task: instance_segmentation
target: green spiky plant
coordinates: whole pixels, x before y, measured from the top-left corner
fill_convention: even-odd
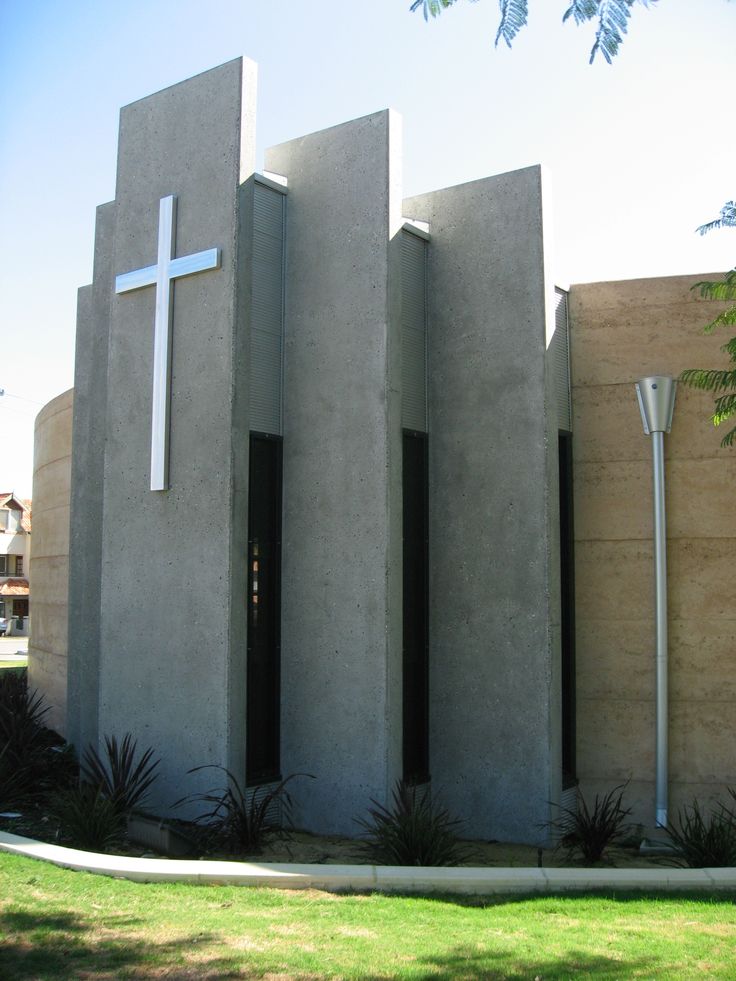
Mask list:
[[[119,744],[115,736],[105,736],[105,759],[92,747],[88,747],[82,760],[81,769],[82,782],[87,784],[111,802],[115,811],[125,817],[135,809],[143,806],[151,786],[157,778],[156,770],[161,760],[153,758],[153,749],[149,747],[138,756],[137,743],[131,733],[126,733]]]
[[[50,754],[51,741],[44,723],[48,709],[41,695],[28,689],[26,672],[19,674],[4,672],[0,676],[0,808],[4,810],[19,806],[39,796],[48,782],[51,759]]]
[[[103,852],[120,844],[125,835],[126,817],[99,788],[86,783],[80,783],[61,792],[54,799],[53,812],[59,823],[61,839],[80,849]]]
[[[297,777],[308,777],[314,779],[311,774],[291,774],[273,788],[256,787],[251,790],[243,789],[234,774],[226,768],[218,765],[203,765],[188,770],[190,774],[209,769],[218,770],[225,778],[225,785],[206,792],[186,796],[175,802],[174,807],[185,805],[206,805],[207,809],[194,820],[202,832],[202,845],[208,849],[225,847],[239,854],[259,854],[267,843],[275,838],[288,839],[291,828],[292,799],[286,788],[287,784]],[[274,805],[278,806],[281,821],[273,820]]]
[[[675,850],[674,864],[692,868],[736,867],[736,812],[719,802],[710,814],[706,814],[701,811],[696,799],[692,805],[679,811],[676,823],[670,825],[665,829],[667,835]],[[729,794],[736,800],[736,794],[730,789]]]
[[[587,864],[595,864],[602,860],[607,851],[623,844],[631,835],[631,827],[627,820],[632,808],[623,807],[623,796],[629,782],[618,786],[601,797],[597,793],[590,809],[582,795],[578,795],[576,805],[573,809],[557,804],[559,815],[545,825],[557,839],[555,849],[564,851],[568,862],[580,858]]]
[[[451,866],[461,864],[470,857],[467,849],[457,836],[462,823],[437,802],[428,787],[419,788],[399,780],[393,790],[391,802],[386,807],[372,798],[367,819],[358,819],[357,823],[363,830],[363,840],[359,848],[361,855],[376,864],[410,866]]]

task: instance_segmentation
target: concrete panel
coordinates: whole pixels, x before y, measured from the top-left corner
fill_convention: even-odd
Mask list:
[[[605,619],[578,619],[576,625],[576,638],[579,655],[577,659],[577,693],[579,698],[641,699],[654,698],[654,628],[651,620]]]
[[[655,758],[655,708],[653,700],[639,699],[609,699],[579,698],[577,704],[578,725],[577,760],[579,779],[584,780],[606,777],[609,787],[628,779],[644,781],[653,778]]]
[[[624,384],[577,387],[573,390],[573,408],[576,461],[588,463],[642,460],[651,463],[651,440],[644,435],[634,386],[631,382]],[[711,395],[678,385],[677,389],[672,431],[665,440],[665,459],[715,459],[727,464],[719,446],[721,435],[709,421],[713,403]]]
[[[371,797],[384,801],[401,767],[401,578],[400,281],[400,230],[401,224],[399,118],[385,111],[267,150],[265,168],[288,177],[287,228],[287,271],[284,376],[284,486],[282,640],[282,764],[285,772],[308,771],[319,778],[298,787],[299,820],[321,831],[356,833],[354,818],[368,806]]]
[[[719,305],[703,303],[688,290],[693,281],[718,275],[576,286],[570,291],[573,340],[576,497],[578,732],[586,784],[602,787],[623,776],[622,751],[630,758],[640,735],[641,743],[636,764],[638,803],[645,823],[653,823],[654,794],[653,731],[643,726],[642,718],[654,712],[654,656],[651,459],[651,443],[642,433],[632,381],[651,371],[676,375],[683,367],[719,365],[718,340],[702,335],[702,325],[714,317]],[[736,474],[736,457],[718,447],[721,435],[706,421],[713,408],[711,396],[678,386],[672,433],[665,437],[669,589],[670,813],[697,794],[708,798],[733,781],[732,733],[736,688],[733,678],[734,625],[729,570],[734,538],[730,489]]]
[[[110,312],[101,547],[99,734],[133,732],[142,744],[166,748],[154,804],[164,808],[183,792],[186,769],[201,763],[229,764],[232,744],[243,739],[244,691],[229,695],[231,670],[230,593],[231,564],[245,562],[245,554],[231,556],[232,523],[247,521],[247,509],[233,513],[232,422],[237,324],[238,188],[253,160],[254,65],[238,59],[124,108],[121,113],[112,276],[155,263],[160,197],[177,194],[176,256],[213,248],[221,248],[222,268],[176,281],[174,307],[171,398],[170,489],[162,493],[149,491],[151,384],[155,288],[112,297]],[[238,657],[245,658],[244,637],[239,637]],[[205,592],[206,605],[194,601]]]
[[[646,620],[652,616],[652,609],[654,585],[653,554],[651,542],[641,541],[577,541],[575,547],[576,593],[576,618],[579,623],[588,620]]]
[[[570,303],[571,336],[574,349],[572,372],[574,386],[626,383],[651,374],[670,374],[676,376],[684,369],[702,363],[711,367],[727,360],[712,339],[702,334],[702,326],[712,320],[723,306],[700,300],[689,288],[700,279],[721,278],[722,274],[674,277],[618,283],[577,285],[571,288]]]
[[[669,625],[670,656],[670,697],[675,700],[685,700],[715,702],[726,701],[736,704],[736,673],[734,669],[734,652],[736,648],[736,619],[729,617],[709,619],[697,619],[692,617],[684,620],[671,619]]]
[[[73,425],[70,515],[68,657],[68,684],[69,696],[67,713],[68,737],[80,753],[88,745],[96,745],[99,689],[101,566],[104,455],[106,435],[109,322],[115,206],[110,202],[97,208],[94,262],[94,284],[78,291],[75,372],[75,405]]]
[[[405,201],[405,213],[430,222],[429,297],[430,562],[431,777],[467,821],[469,834],[538,841],[560,766],[552,737],[559,727],[558,706],[553,704],[557,668],[551,625],[559,616],[549,595],[556,587],[558,565],[551,559],[548,440],[545,400],[545,343],[550,285],[545,272],[542,187],[540,168],[530,168]]]
[[[734,751],[734,734],[736,730],[736,704],[732,699],[721,698],[708,701],[670,701],[670,760],[672,780],[714,784],[736,787],[736,755]]]
[[[575,499],[579,503],[576,511],[575,532],[579,539],[624,540],[653,538],[652,460],[632,461],[619,460],[609,463],[577,463],[575,470]],[[720,538],[724,530],[723,519],[736,475],[736,458],[730,459],[725,453],[722,460],[672,460],[666,465],[667,525],[668,539],[685,538]],[[699,506],[692,507],[696,499]]]

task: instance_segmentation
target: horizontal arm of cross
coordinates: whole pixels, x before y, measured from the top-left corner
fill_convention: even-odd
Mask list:
[[[216,248],[170,260],[169,266],[169,278],[174,279],[210,269],[219,268],[220,264],[220,250]],[[157,281],[157,264],[116,276],[115,285],[115,292],[119,294],[155,285]]]

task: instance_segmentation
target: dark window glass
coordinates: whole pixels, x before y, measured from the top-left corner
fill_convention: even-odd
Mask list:
[[[248,586],[247,722],[246,767],[247,782],[251,785],[279,778],[280,768],[280,625],[281,585],[281,492],[282,446],[280,438],[250,434]]]
[[[560,539],[561,587],[561,642],[562,752],[563,788],[567,788],[576,784],[576,712],[575,695],[576,679],[575,662],[574,549],[572,452],[572,433],[560,431],[558,441],[559,453]]]
[[[403,776],[405,781],[414,783],[425,782],[429,779],[429,671],[428,648],[428,471],[426,434],[404,431],[403,438]]]

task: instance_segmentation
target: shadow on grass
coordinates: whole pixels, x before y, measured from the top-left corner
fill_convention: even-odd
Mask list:
[[[119,978],[213,981],[217,979],[277,977],[299,979],[349,977],[357,981],[404,978],[414,981],[459,981],[463,979],[506,979],[512,981],[540,978],[546,981],[580,976],[607,981],[654,975],[663,967],[656,958],[629,958],[597,956],[574,950],[554,958],[541,951],[538,959],[510,948],[481,952],[475,947],[457,946],[440,955],[421,957],[405,963],[400,971],[382,970],[378,963],[368,974],[359,968],[346,970],[330,963],[330,950],[324,949],[309,963],[296,967],[289,963],[290,952],[284,949],[269,951],[246,951],[229,946],[227,940],[205,932],[160,941],[142,940],[134,936],[142,921],[113,914],[93,921],[74,913],[33,914],[9,911],[0,916],[0,977],[21,980],[67,981],[71,978],[89,981],[112,981]]]
[[[571,978],[580,977],[591,978],[597,981],[619,981],[623,979],[646,976],[656,978],[659,965],[656,958],[631,958],[627,959],[592,955],[584,952],[571,951],[563,957],[551,958],[542,956],[539,960],[534,960],[510,950],[505,951],[483,952],[459,948],[441,957],[427,958],[421,962],[431,968],[425,972],[411,975],[413,981],[452,981],[483,979],[485,981],[531,981],[536,978],[545,981],[567,981]]]
[[[170,941],[152,942],[129,935],[142,921],[128,917],[109,916],[93,922],[71,912],[47,914],[8,911],[0,915],[0,977],[20,981],[86,979],[90,981],[111,981],[120,977],[141,979],[163,977],[181,979],[225,979],[249,977],[239,969],[236,956],[207,958],[204,963],[193,962],[187,955],[200,946],[217,942],[217,936],[204,932]]]

